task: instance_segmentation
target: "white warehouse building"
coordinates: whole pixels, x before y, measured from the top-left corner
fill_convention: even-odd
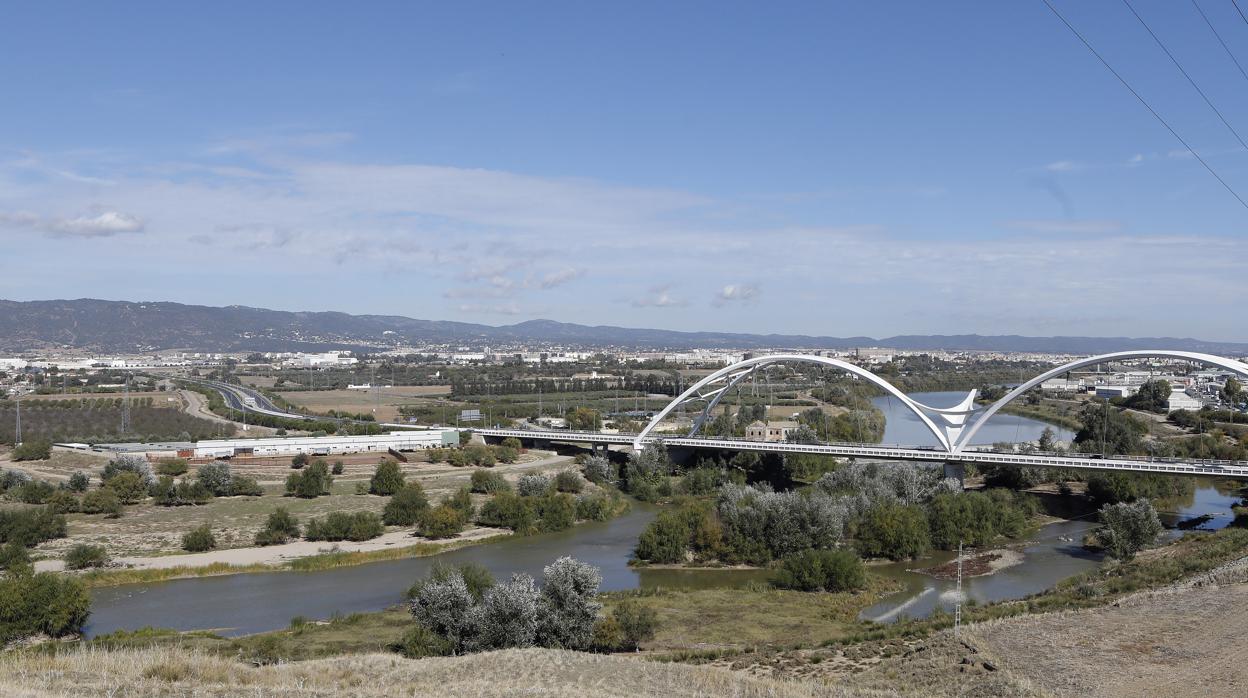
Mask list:
[[[302,453],[310,455],[326,455],[368,452],[409,451],[455,445],[459,443],[458,428],[396,431],[381,435],[307,437],[282,437],[274,438],[205,440],[197,442],[194,451],[194,458],[226,458],[238,455],[253,456],[291,456]]]

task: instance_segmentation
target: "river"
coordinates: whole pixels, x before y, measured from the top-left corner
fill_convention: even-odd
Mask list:
[[[437,561],[455,564],[471,562],[483,565],[501,580],[520,572],[540,578],[542,567],[561,556],[571,556],[601,568],[604,590],[741,586],[768,578],[765,570],[725,570],[635,569],[627,566],[639,533],[656,515],[657,507],[635,503],[630,512],[609,522],[581,524],[568,531],[515,538],[470,547],[432,557],[403,559],[315,572],[278,572],[195,578],[92,590],[92,615],[85,629],[88,636],[151,625],[182,630],[213,630],[228,637],[286,627],[292,617],[325,618],[333,614],[377,611],[401,602],[404,591]],[[1024,563],[989,576],[965,580],[966,596],[982,602],[1016,598],[1047,589],[1060,579],[1093,567],[1100,559],[1081,550],[1078,543],[1091,524],[1079,521],[1054,523],[1041,528],[1027,544]],[[875,566],[872,570],[899,579],[905,588],[865,611],[862,617],[890,621],[902,616],[924,616],[938,605],[952,607],[951,583],[907,570],[952,559],[947,553],[919,562]],[[1189,501],[1174,503],[1166,517],[1172,522],[1207,513],[1222,513],[1205,524],[1206,528],[1225,526],[1230,520],[1230,505],[1239,499],[1204,484]],[[884,442],[919,444],[930,438],[924,426],[899,404],[882,399],[878,403],[888,419]],[[986,442],[1037,439],[1046,425],[1035,420],[999,414],[980,433]],[[914,397],[935,407],[957,403],[958,393],[925,393]],[[1059,439],[1070,439],[1069,432],[1055,427]]]
[[[1046,427],[1055,431],[1055,440],[1066,441],[1073,439],[1074,433],[1067,429],[1030,418],[999,412],[975,434],[974,445],[990,445],[997,442],[1009,442],[1014,443],[1038,440]],[[885,413],[886,421],[882,443],[928,447],[936,447],[939,443],[919,418],[897,400],[885,396],[872,399],[875,406]],[[944,408],[956,405],[967,396],[965,392],[922,392],[909,395],[914,399],[931,407]]]

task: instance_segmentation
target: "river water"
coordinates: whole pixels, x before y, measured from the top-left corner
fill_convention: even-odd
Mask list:
[[[223,635],[234,636],[286,627],[292,617],[325,618],[333,614],[377,611],[401,602],[404,591],[438,561],[454,564],[480,563],[501,580],[521,571],[540,579],[542,567],[561,556],[572,556],[602,569],[604,591],[641,588],[695,588],[739,586],[768,579],[766,570],[633,569],[627,565],[640,532],[658,513],[655,507],[635,503],[631,511],[609,522],[583,524],[564,532],[512,538],[458,550],[434,557],[404,559],[315,572],[281,572],[197,578],[92,590],[92,615],[85,630],[88,636],[149,625],[184,630],[214,630]],[[1048,589],[1057,581],[1098,564],[1099,557],[1086,553],[1078,545],[1091,523],[1076,521],[1044,525],[1026,545],[1024,563],[992,575],[964,580],[966,596],[982,603],[1016,598]],[[935,565],[953,558],[948,552],[917,563],[898,563],[873,567],[874,571],[897,578],[905,587],[865,611],[862,616],[886,622],[903,616],[922,617],[938,606],[952,607],[952,582],[944,582],[908,569]],[[1172,522],[1207,513],[1221,513],[1204,524],[1205,528],[1221,527],[1230,522],[1230,506],[1239,499],[1205,484],[1188,501],[1173,503],[1166,517]],[[887,419],[884,443],[935,444],[925,427],[896,401],[877,400]],[[1046,425],[1035,420],[999,414],[979,433],[985,443],[1037,439]],[[915,394],[915,398],[932,406],[949,406],[961,399],[957,393]],[[1069,432],[1054,427],[1059,439],[1070,439]]]
[[[999,442],[1009,442],[1014,443],[1038,440],[1046,427],[1053,429],[1057,441],[1068,441],[1073,439],[1074,433],[1062,427],[1048,425],[1035,419],[997,412],[976,434],[973,445],[989,445]],[[897,400],[886,396],[872,399],[875,406],[885,413],[886,421],[882,443],[927,447],[936,447],[938,443],[934,436],[917,416]],[[966,392],[917,392],[909,396],[930,407],[945,408],[955,406],[966,397]]]

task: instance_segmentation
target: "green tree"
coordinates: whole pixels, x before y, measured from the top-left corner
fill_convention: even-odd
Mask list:
[[[182,548],[189,552],[205,552],[216,548],[217,544],[216,540],[208,524],[204,524],[182,535]]]
[[[579,431],[599,431],[602,427],[602,420],[601,413],[597,410],[586,407],[578,407],[567,413],[566,418],[569,429]]]
[[[1141,499],[1131,503],[1107,504],[1098,511],[1102,527],[1096,531],[1096,538],[1110,556],[1120,560],[1131,560],[1137,552],[1153,542],[1163,529],[1157,513],[1149,500]]]
[[[256,545],[264,546],[268,545],[283,544],[292,539],[298,538],[300,534],[300,527],[296,519],[283,507],[277,507],[267,518],[265,527],[257,533],[255,540]]]
[[[772,578],[772,583],[781,588],[803,591],[818,591],[837,592],[861,589],[866,583],[865,569],[857,556],[851,551],[842,549],[830,550],[807,549],[784,558],[780,567]]]
[[[424,491],[420,484],[416,482],[412,482],[405,485],[393,494],[383,510],[383,521],[386,525],[399,526],[410,526],[415,525],[429,508],[429,504]]]
[[[136,473],[127,471],[117,473],[105,482],[103,486],[114,492],[120,501],[124,504],[135,504],[147,496],[147,483]]]
[[[64,555],[65,568],[72,570],[79,570],[106,566],[110,560],[104,547],[80,543],[69,548]]]
[[[385,496],[393,495],[405,485],[405,479],[397,462],[389,459],[384,459],[378,464],[370,481],[369,490],[371,494]]]
[[[879,503],[867,510],[857,527],[855,543],[860,555],[865,558],[887,558],[895,561],[918,558],[931,547],[928,525],[924,511],[920,506],[889,503]]]
[[[463,528],[465,520],[461,512],[448,504],[442,504],[426,512],[420,523],[420,534],[425,537],[433,539],[455,537]]]

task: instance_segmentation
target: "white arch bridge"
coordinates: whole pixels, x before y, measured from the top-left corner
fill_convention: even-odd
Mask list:
[[[1211,475],[1248,478],[1248,462],[1119,456],[1107,457],[1086,454],[1002,453],[970,448],[971,441],[981,427],[1002,408],[1045,381],[1079,369],[1105,363],[1138,359],[1166,359],[1183,361],[1220,368],[1248,380],[1248,364],[1215,355],[1174,350],[1141,350],[1105,354],[1081,359],[1056,367],[1023,383],[989,406],[975,405],[976,390],[972,390],[962,402],[951,408],[936,408],[918,402],[881,377],[857,365],[829,357],[797,354],[775,354],[748,359],[721,369],[696,382],[659,411],[638,434],[490,428],[473,430],[484,437],[587,444],[604,448],[616,444],[641,449],[659,439],[654,430],[672,412],[682,407],[701,406],[688,435],[661,437],[669,447],[723,450],[807,453],[837,456],[947,463],[972,463]],[[939,447],[927,448],[847,443],[799,444],[697,436],[721,399],[736,386],[768,366],[794,363],[818,364],[838,369],[875,385],[913,412],[934,436]]]

